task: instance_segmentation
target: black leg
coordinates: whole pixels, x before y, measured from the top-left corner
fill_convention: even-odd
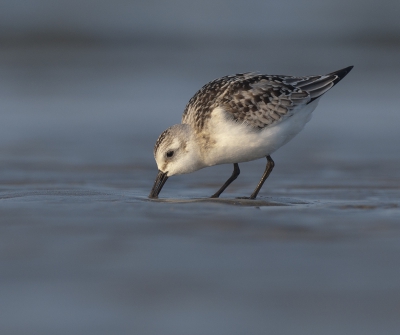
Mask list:
[[[265,181],[268,177],[272,171],[275,165],[275,164],[271,157],[268,155],[267,157],[266,155],[267,161],[267,165],[262,177],[253,193],[251,194],[250,199],[255,199],[257,196],[259,192]]]
[[[238,163],[234,163],[234,168],[233,172],[231,176],[224,184],[215,194],[210,197],[212,198],[218,198],[229,185],[239,176],[240,172],[239,166]]]
[[[265,168],[265,170],[256,188],[250,197],[241,197],[237,199],[253,199],[257,198],[258,192],[260,192],[261,188],[264,184],[268,177],[271,173],[273,168],[274,168],[275,164],[270,155],[267,156],[267,165]]]

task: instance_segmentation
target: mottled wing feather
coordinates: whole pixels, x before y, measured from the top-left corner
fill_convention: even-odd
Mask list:
[[[196,131],[201,131],[210,117],[213,110],[218,107],[223,108],[234,121],[244,123],[255,128],[262,129],[281,121],[292,115],[303,106],[315,100],[331,88],[351,70],[345,69],[323,76],[298,77],[274,75],[262,75],[255,73],[247,73],[219,78],[205,85],[192,97],[187,105],[182,118],[182,123],[189,123],[193,125]]]
[[[245,78],[248,74],[241,75],[237,75],[227,76],[216,79],[203,86],[189,101],[182,116],[182,123],[192,124],[196,130],[201,130],[204,126],[205,122],[209,119],[213,110],[219,106],[219,101],[223,96],[229,92],[230,85]]]
[[[248,79],[235,83],[230,86],[229,94],[226,94],[220,101],[220,106],[230,113],[234,120],[238,122],[243,122],[255,128],[264,128],[279,121],[285,117],[289,116],[296,106],[307,103],[310,99],[310,95],[306,92],[296,89],[291,85],[286,84],[282,82],[283,77],[263,76],[259,75]],[[291,97],[294,93],[294,99]]]

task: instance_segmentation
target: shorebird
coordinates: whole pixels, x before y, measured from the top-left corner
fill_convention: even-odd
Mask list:
[[[233,164],[233,173],[229,178],[211,198],[218,198],[221,194],[240,174],[239,163],[255,160],[263,157],[267,157],[267,164],[261,179],[249,199],[255,199],[264,183],[274,168],[274,162],[270,155],[288,142],[302,130],[311,117],[320,97],[334,86],[350,72],[353,66],[348,67],[325,75],[315,75],[303,77],[280,75],[265,75],[252,72],[226,76],[212,81],[201,88],[189,101],[184,111],[181,124],[173,125],[160,135],[154,147],[154,155],[158,168],[158,174],[148,198],[157,198],[167,179],[174,175],[190,173],[206,167],[228,163]]]

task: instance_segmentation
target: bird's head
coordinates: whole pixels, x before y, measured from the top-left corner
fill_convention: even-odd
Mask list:
[[[181,174],[190,173],[204,167],[201,161],[197,144],[194,138],[193,132],[190,126],[186,124],[180,124],[170,127],[161,134],[156,142],[154,149],[154,155],[159,171],[153,187],[148,198],[157,198],[168,177]]]

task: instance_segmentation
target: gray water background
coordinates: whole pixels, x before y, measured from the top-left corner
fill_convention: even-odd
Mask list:
[[[0,326],[0,334],[398,334],[400,330],[400,223],[399,94],[400,44],[399,3],[392,1],[295,1],[265,2],[207,1],[200,3],[177,1],[169,2],[81,1],[4,1],[0,13]],[[169,179],[158,202],[146,199],[157,172],[151,150],[157,137],[167,127],[179,121],[186,102],[203,84],[219,76],[246,71],[298,75],[323,74],[354,64],[354,70],[323,98],[303,132],[273,156],[277,166],[255,202],[234,199],[251,193],[266,166],[263,160],[240,165],[242,173],[218,201],[207,200],[231,173],[232,166],[214,167]]]

